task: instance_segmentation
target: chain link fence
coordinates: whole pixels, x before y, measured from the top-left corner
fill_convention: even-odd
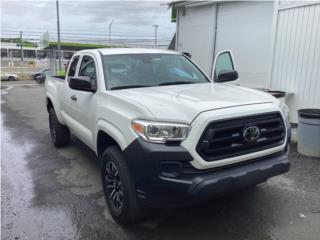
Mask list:
[[[59,69],[58,56],[58,50],[33,50],[27,49],[23,50],[23,62],[21,59],[21,49],[7,49],[1,48],[1,71],[7,73],[14,73],[19,75],[20,79],[30,79],[31,75],[36,72],[40,70],[45,68],[50,70],[52,74],[64,73],[64,70],[67,63],[71,58],[76,51],[66,51],[64,50],[60,51],[62,59],[61,64],[61,69]]]

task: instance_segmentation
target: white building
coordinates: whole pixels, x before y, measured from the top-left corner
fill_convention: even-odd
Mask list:
[[[290,122],[297,122],[297,109],[304,108],[320,108],[320,2],[295,2],[289,1],[283,2],[261,1],[257,2],[215,1],[174,1],[171,5],[177,9],[177,24],[175,49],[182,52],[189,52],[194,60],[211,76],[215,53],[228,48],[232,51],[235,63],[235,67],[239,73],[239,80],[241,85],[256,88],[268,88],[274,90],[280,90],[289,93],[286,99],[290,109]]]

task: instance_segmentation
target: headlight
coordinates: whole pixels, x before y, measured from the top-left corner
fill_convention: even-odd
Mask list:
[[[164,143],[170,141],[182,141],[186,139],[189,133],[190,127],[188,124],[175,123],[157,122],[141,120],[134,120],[133,122],[132,120],[131,128],[140,136],[145,140],[149,142],[162,143]]]

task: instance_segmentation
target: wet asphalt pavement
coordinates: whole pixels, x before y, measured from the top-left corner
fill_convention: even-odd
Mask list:
[[[320,240],[320,159],[303,157],[296,152],[296,146],[292,144],[290,156],[292,166],[289,173],[274,178],[260,185],[214,200],[196,205],[168,211],[154,211],[152,219],[140,224],[128,227],[120,227],[110,218],[103,196],[99,174],[99,165],[93,152],[73,136],[71,146],[58,150],[52,145],[48,128],[48,117],[45,107],[44,87],[30,82],[3,83],[8,86],[1,90],[2,95],[1,138],[1,201],[2,239],[132,239],[195,239],[199,240],[206,239],[288,239],[292,240],[313,239]]]

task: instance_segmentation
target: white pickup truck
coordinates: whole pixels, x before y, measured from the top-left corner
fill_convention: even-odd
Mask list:
[[[161,207],[176,206],[214,197],[265,181],[271,177],[287,172],[289,168],[288,147],[290,132],[287,107],[277,99],[266,93],[226,83],[237,79],[239,74],[235,71],[230,51],[223,51],[216,56],[213,77],[209,78],[193,61],[183,54],[171,51],[150,49],[127,49],[100,49],[80,51],[72,57],[65,78],[48,77],[46,83],[47,109],[49,113],[50,130],[53,142],[56,147],[62,147],[68,145],[71,132],[80,139],[94,151],[101,162],[101,174],[103,188],[107,204],[114,219],[122,225],[140,220],[146,206]]]

